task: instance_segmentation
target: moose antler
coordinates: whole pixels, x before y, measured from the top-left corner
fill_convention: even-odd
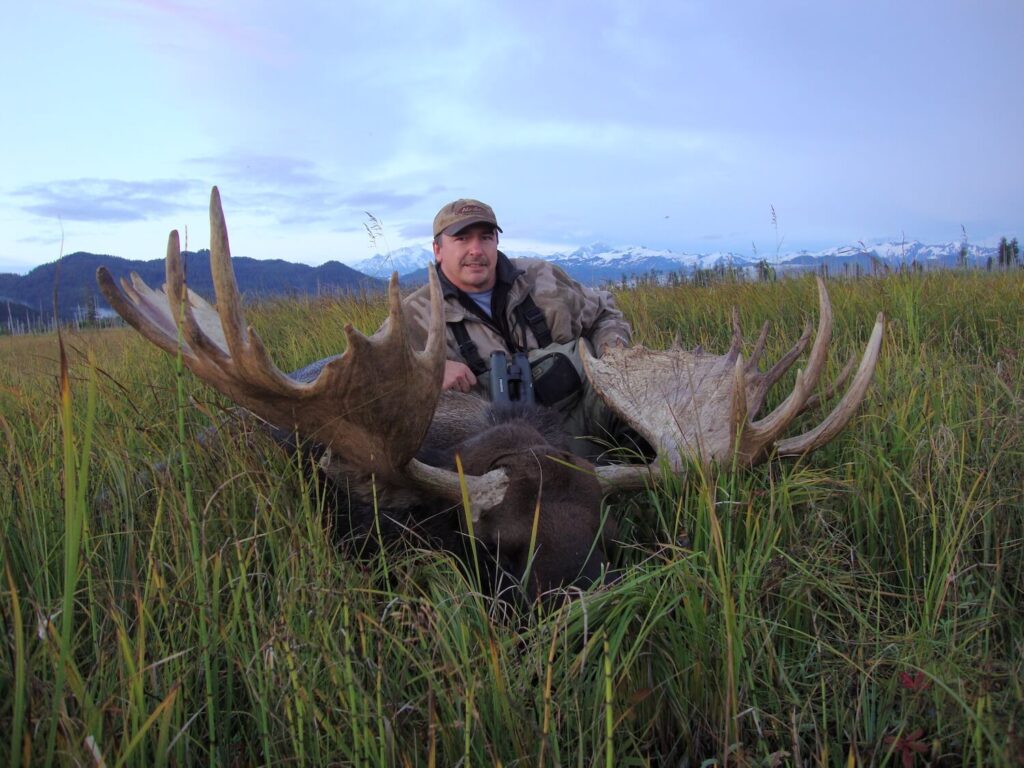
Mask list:
[[[832,308],[824,281],[817,279],[820,313],[818,329],[805,370],[798,371],[793,389],[785,400],[762,419],[754,420],[768,391],[792,365],[810,340],[809,323],[797,344],[764,374],[757,370],[768,328],[764,327],[747,364],[740,353],[742,335],[735,309],[733,316],[733,337],[729,352],[720,356],[680,349],[677,342],[667,351],[652,351],[641,346],[609,348],[601,358],[595,358],[581,345],[584,367],[592,386],[605,402],[645,438],[674,471],[680,471],[687,460],[697,460],[705,464],[733,462],[752,467],[772,455],[788,456],[808,453],[828,442],[846,426],[865,396],[879,357],[885,317],[880,312],[858,369],[849,388],[832,412],[816,427],[796,437],[780,439],[795,417],[820,400],[814,393],[825,363],[832,330]],[[635,486],[643,482],[651,467],[597,467],[598,474],[609,487]],[[844,382],[852,369],[852,360],[826,393],[825,397]]]
[[[97,271],[98,284],[110,305],[143,336],[169,354],[178,355],[193,373],[236,402],[277,427],[294,430],[303,437],[328,446],[352,465],[392,482],[415,482],[452,501],[462,500],[459,479],[455,473],[422,464],[413,458],[429,427],[441,389],[445,350],[445,334],[440,288],[434,271],[430,269],[431,320],[425,348],[418,352],[411,347],[395,274],[389,284],[389,323],[370,338],[346,324],[348,351],[326,363],[313,382],[298,381],[277,369],[256,332],[246,325],[230,256],[228,237],[218,189],[213,187],[210,204],[211,264],[217,301],[217,310],[185,286],[178,232],[170,232],[166,260],[166,284],[162,293],[152,290],[135,274],[119,288],[105,267]],[[508,479],[497,470],[480,477],[466,477],[470,498],[476,512],[500,502]]]

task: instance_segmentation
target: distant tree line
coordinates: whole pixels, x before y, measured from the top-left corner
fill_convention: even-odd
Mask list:
[[[703,287],[725,282],[753,281],[768,282],[777,280],[780,275],[791,274],[783,265],[773,265],[767,259],[763,258],[750,267],[738,267],[728,263],[721,263],[709,268],[695,267],[692,271],[680,270],[663,271],[656,269],[630,275],[622,274],[617,281],[605,281],[604,286],[623,290],[634,287],[665,285],[672,287],[689,284]],[[841,266],[842,277],[860,278],[866,274],[881,275],[896,273],[922,273],[932,267],[927,263],[916,259],[893,266],[871,254],[866,254],[870,259],[870,266],[866,267],[858,263],[843,262]],[[996,261],[990,255],[983,267],[990,272],[996,266],[1003,269],[1024,267],[1019,254],[1019,245],[1016,237],[1011,239],[1003,237],[1000,242]],[[968,246],[964,241],[957,258],[957,267],[965,269],[970,268]],[[832,272],[828,262],[823,262],[812,270],[828,280]],[[800,269],[798,273],[805,273],[809,269]]]
[[[1001,268],[1005,268],[1015,266],[1019,264],[1019,247],[1017,238],[1008,241],[1006,237],[1002,237],[999,244],[998,253],[998,264]]]

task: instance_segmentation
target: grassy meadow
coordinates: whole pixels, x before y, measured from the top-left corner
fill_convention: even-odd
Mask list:
[[[882,357],[870,396],[844,434],[809,457],[742,470],[665,476],[645,493],[609,497],[608,512],[619,520],[621,583],[574,598],[517,608],[494,602],[446,554],[396,546],[383,557],[358,561],[339,552],[322,525],[321,495],[298,463],[257,435],[203,447],[195,438],[225,414],[226,402],[129,329],[65,333],[66,375],[62,377],[57,335],[0,338],[0,765],[703,766],[1024,765],[1024,271],[1008,273],[924,273],[829,282],[836,320],[828,377],[865,344],[878,310],[888,318]],[[773,321],[766,360],[780,356],[818,312],[812,279],[637,289],[617,294],[641,344],[664,348],[678,335],[684,345],[726,351],[731,305],[738,305],[749,350],[764,319]],[[289,369],[344,348],[344,321],[370,332],[386,315],[382,299],[267,302],[248,312],[280,367]]]

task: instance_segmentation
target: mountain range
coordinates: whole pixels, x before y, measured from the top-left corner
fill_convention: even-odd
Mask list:
[[[734,269],[753,275],[765,267],[779,273],[826,268],[833,274],[869,272],[875,269],[917,265],[924,269],[956,267],[965,253],[967,266],[982,269],[995,260],[998,249],[955,242],[939,245],[910,241],[833,248],[816,252],[800,251],[768,256],[718,252],[699,254],[634,246],[614,247],[598,242],[564,253],[547,255],[511,250],[508,256],[544,258],[564,268],[573,278],[588,284],[632,282],[639,278],[667,279],[670,274],[686,278],[698,270]],[[73,320],[94,312],[100,316],[110,312],[99,293],[95,279],[96,268],[104,264],[117,279],[134,271],[151,286],[161,285],[165,277],[163,260],[135,261],[112,256],[78,252],[24,274],[0,274],[0,325],[36,325],[53,317],[54,297],[61,320]],[[384,290],[384,280],[397,271],[406,286],[425,282],[425,268],[434,261],[432,251],[425,247],[408,247],[372,257],[349,266],[333,260],[316,267],[292,262],[233,257],[233,264],[241,292],[250,297],[299,295]],[[213,290],[209,267],[209,250],[182,253],[189,287],[212,300]]]
[[[165,262],[161,259],[144,261],[123,259],[115,256],[76,252],[57,261],[36,267],[26,275],[0,274],[0,325],[6,326],[10,323],[36,325],[53,319],[55,297],[60,320],[69,321],[82,318],[94,310],[98,316],[113,313],[100,294],[96,281],[96,269],[104,265],[117,280],[136,272],[149,286],[158,287],[165,281]],[[264,297],[369,291],[375,292],[384,290],[384,283],[337,261],[329,261],[317,267],[280,260],[260,260],[244,257],[233,257],[232,262],[241,293],[249,297]],[[214,292],[210,266],[209,250],[185,251],[182,255],[188,286],[200,295],[212,300]]]
[[[768,256],[718,252],[702,254],[653,249],[642,246],[613,247],[603,243],[594,243],[568,252],[545,255],[529,252],[506,252],[511,257],[543,258],[561,267],[575,279],[588,284],[615,283],[640,276],[666,277],[671,272],[687,278],[696,271],[730,268],[756,274],[759,262],[778,273],[819,269],[824,265],[831,273],[869,271],[878,267],[896,268],[918,264],[924,269],[953,267],[960,263],[962,249],[966,249],[967,266],[983,267],[998,254],[996,248],[954,242],[941,245],[927,245],[917,241],[838,247],[815,252],[800,251]],[[422,273],[426,265],[434,261],[432,252],[423,246],[399,249],[355,263],[352,267],[365,274],[385,280],[393,271],[416,282],[423,280]]]

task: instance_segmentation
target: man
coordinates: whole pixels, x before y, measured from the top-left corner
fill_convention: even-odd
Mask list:
[[[527,353],[531,363],[537,401],[560,412],[565,431],[575,438],[575,453],[595,459],[620,430],[619,423],[590,388],[583,371],[577,348],[582,343],[599,356],[609,345],[630,343],[630,328],[609,293],[582,286],[557,267],[541,259],[510,259],[498,249],[500,227],[491,207],[477,200],[459,199],[441,208],[433,222],[433,251],[443,293],[448,346],[443,388],[464,391],[488,391],[491,353]],[[429,291],[425,285],[405,299],[404,307],[415,343],[424,343],[429,315]]]

